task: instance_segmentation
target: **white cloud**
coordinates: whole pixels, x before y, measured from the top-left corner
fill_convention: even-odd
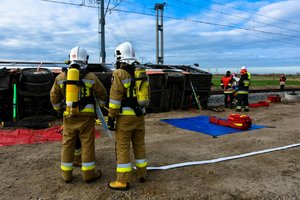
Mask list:
[[[190,6],[191,10],[186,10],[186,16],[181,9],[180,16],[176,16],[176,8],[173,1],[166,1],[171,5],[165,8],[164,15],[187,19],[187,21],[167,18],[164,19],[164,52],[166,64],[189,64],[198,63],[202,66],[208,67],[213,66],[236,66],[246,62],[247,65],[265,66],[278,65],[285,66],[288,58],[290,59],[289,66],[299,66],[300,62],[295,59],[300,53],[300,25],[296,24],[300,16],[300,5],[296,0],[284,1],[266,1],[250,2],[237,0],[229,2],[225,7],[218,4],[211,5],[206,9],[198,9],[194,6]],[[92,62],[99,62],[99,57],[98,13],[96,8],[79,7],[34,0],[6,0],[1,2],[0,13],[0,60],[37,60],[42,59],[46,60],[61,61],[66,59],[70,49],[76,45],[83,45],[88,51]],[[136,46],[137,54],[145,62],[155,62],[156,50],[156,35],[155,31],[156,17],[123,12],[112,11],[106,14],[106,48],[107,62],[113,62],[113,52],[118,44],[125,41],[130,41]],[[260,33],[259,30],[296,36],[293,38],[284,37],[274,34]],[[140,7],[131,8],[126,6],[121,9],[140,11]],[[154,10],[141,9],[145,12],[155,14]],[[194,5],[201,3],[198,1],[186,1]],[[211,25],[199,22],[213,23]],[[243,30],[239,28],[245,28],[251,30]],[[296,23],[287,23],[286,21],[294,22]],[[295,30],[289,32],[287,29]],[[191,22],[191,19],[198,22]]]

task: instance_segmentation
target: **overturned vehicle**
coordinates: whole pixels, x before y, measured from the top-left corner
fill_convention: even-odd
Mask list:
[[[0,64],[0,118],[1,122],[10,121],[26,120],[43,121],[52,121],[59,117],[52,107],[50,100],[49,94],[55,78],[61,71],[66,70],[68,66],[64,63],[46,62],[41,63],[37,62],[6,62],[2,61]],[[198,66],[182,65],[166,65],[142,64],[146,69],[149,79],[151,90],[151,97],[149,105],[147,108],[147,113],[162,112],[173,110],[194,108],[199,109],[206,109],[211,90],[211,84],[212,74],[201,70]],[[113,64],[98,64],[92,63],[88,65],[88,70],[96,74],[105,87],[109,94],[111,79],[114,68]],[[103,113],[106,113],[104,109]]]

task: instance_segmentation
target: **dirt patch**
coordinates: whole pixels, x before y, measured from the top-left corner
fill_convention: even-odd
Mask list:
[[[142,184],[133,179],[130,191],[113,191],[107,188],[107,183],[115,178],[115,162],[114,143],[105,136],[96,139],[96,158],[97,166],[103,171],[103,177],[97,182],[90,184],[84,183],[81,178],[81,171],[78,167],[74,171],[75,178],[71,184],[65,184],[60,177],[60,142],[30,145],[21,145],[6,147],[0,147],[0,167],[1,171],[0,180],[0,199],[113,199],[243,199],[300,199],[300,147],[291,148],[286,150],[276,151],[249,157],[211,164],[199,165],[166,170],[149,171],[148,181]],[[252,108],[248,114],[253,120],[253,124],[266,125],[268,128],[225,135],[217,138],[207,135],[177,128],[160,121],[163,118],[187,117],[201,115],[214,115],[224,118],[235,111],[227,108],[225,112],[215,112],[211,110],[201,111],[176,111],[146,115],[146,147],[149,166],[160,166],[191,161],[207,160],[289,145],[300,142],[300,103],[271,103],[269,107]]]

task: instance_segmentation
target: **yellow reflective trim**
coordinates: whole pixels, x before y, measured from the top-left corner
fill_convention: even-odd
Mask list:
[[[238,126],[242,126],[244,124],[238,123],[234,123],[234,125]]]
[[[148,164],[147,162],[142,162],[144,163],[136,163],[136,166],[140,168],[146,167]]]
[[[54,107],[53,106],[54,110],[59,111],[60,109],[60,107]]]
[[[125,88],[129,88],[130,87],[130,83],[125,83],[127,84],[123,84]]]
[[[109,108],[116,109],[118,109],[122,106],[118,104],[117,104],[109,103]]]
[[[87,112],[94,113],[94,109],[92,108],[85,108],[79,112]]]
[[[247,91],[238,91],[237,94],[249,94],[249,92]]]
[[[118,172],[125,173],[123,172],[128,172],[132,171],[132,168],[130,167],[126,167],[128,168],[117,168],[116,171]]]
[[[135,112],[132,110],[122,110],[122,113],[118,114],[121,115],[135,115]]]
[[[69,171],[73,170],[73,167],[65,166],[61,165],[61,169],[65,171]]]
[[[93,166],[82,166],[81,170],[82,168],[82,171],[86,171],[95,169],[95,165],[91,165]]]

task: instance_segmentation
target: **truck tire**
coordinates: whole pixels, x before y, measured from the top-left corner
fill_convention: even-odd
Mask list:
[[[52,87],[52,81],[48,81],[46,82],[40,83],[24,82],[22,83],[23,89],[23,90],[27,91],[38,92],[49,91],[49,94]]]
[[[37,69],[38,68],[26,68],[22,70],[21,76],[21,80],[25,82],[36,83],[42,83],[50,81],[53,81],[54,77],[53,73],[48,69],[44,68],[40,68],[38,72]]]

